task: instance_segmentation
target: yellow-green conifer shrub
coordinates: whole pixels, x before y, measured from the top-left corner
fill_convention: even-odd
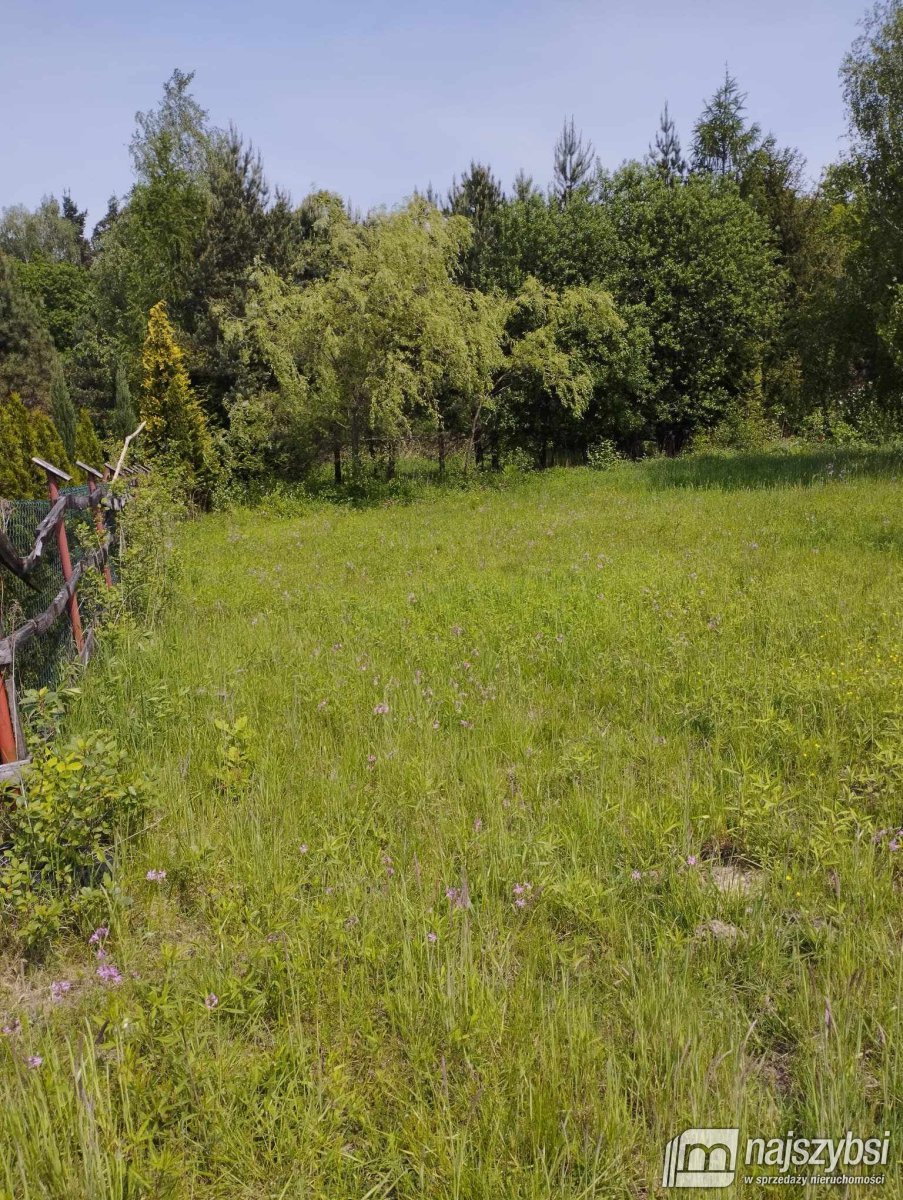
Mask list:
[[[82,409],[79,414],[75,434],[75,458],[101,471],[105,455],[101,443],[87,409]],[[83,474],[80,470],[78,474],[80,480]]]
[[[29,414],[17,392],[0,398],[0,497],[11,499],[33,496],[40,483],[39,475],[30,462],[31,448]]]
[[[31,454],[40,457],[70,475],[74,472],[74,467],[68,456],[61,436],[49,416],[41,410],[31,410],[28,415],[30,427]],[[32,466],[32,472],[38,476],[39,482],[33,493],[42,496],[46,494],[46,483],[42,476]]]
[[[150,453],[161,456],[189,468],[198,482],[207,483],[212,461],[212,443],[202,408],[191,387],[183,352],[179,346],[167,314],[165,302],[161,301],[150,310],[142,360],[143,374],[140,416],[146,423],[144,443]]]

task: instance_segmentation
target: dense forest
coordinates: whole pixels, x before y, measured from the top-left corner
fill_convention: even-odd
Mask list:
[[[512,458],[542,466],[616,452],[634,456],[698,446],[751,446],[783,434],[839,441],[886,441],[899,435],[903,404],[903,1],[893,0],[872,12],[839,71],[849,122],[847,149],[816,184],[807,179],[804,159],[755,123],[753,105],[729,70],[684,140],[665,107],[646,153],[610,171],[570,117],[551,151],[551,182],[545,187],[521,173],[507,189],[486,163],[475,162],[442,193],[428,185],[395,209],[360,215],[339,195],[319,190],[297,203],[267,181],[260,157],[237,129],[215,129],[192,89],[192,74],[174,71],[155,110],[138,114],[130,147],[135,182],[90,231],[74,197],[46,197],[37,208],[7,207],[0,220],[0,495],[26,495],[39,486],[27,461],[34,452],[66,465],[102,456],[102,448],[146,420],[145,449],[182,460],[208,495],[214,480],[298,479],[328,461],[339,479],[364,469],[392,473],[400,443],[415,436],[441,464],[451,447],[488,469]]]

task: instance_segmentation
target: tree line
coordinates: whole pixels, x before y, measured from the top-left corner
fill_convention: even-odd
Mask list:
[[[667,107],[644,155],[609,171],[570,117],[553,148],[550,184],[541,186],[521,172],[507,190],[486,163],[475,162],[441,194],[426,186],[393,210],[360,214],[333,192],[319,190],[297,203],[266,179],[260,156],[236,129],[216,129],[193,93],[191,73],[174,71],[156,109],[138,114],[130,150],[135,181],[88,234],[85,215],[69,194],[0,213],[0,495],[28,495],[30,452],[67,464],[102,455],[100,439],[119,439],[144,417],[149,450],[181,460],[208,494],[215,479],[303,478],[318,462],[332,461],[337,479],[375,462],[391,475],[398,443],[413,434],[430,440],[441,463],[450,444],[486,466],[525,454],[538,466],[582,460],[599,445],[633,456],[703,444],[752,445],[781,434],[877,442],[899,436],[903,389],[903,0],[889,0],[870,12],[839,73],[848,116],[848,149],[814,184],[807,181],[803,156],[758,126],[738,81],[727,71],[683,143]]]

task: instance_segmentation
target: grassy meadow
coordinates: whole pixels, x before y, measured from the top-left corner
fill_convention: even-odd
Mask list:
[[[66,942],[38,968],[8,962],[0,979],[0,1016],[22,1027],[0,1039],[0,1195],[18,1200],[185,1197],[224,1200],[479,1200],[659,1196],[664,1143],[688,1126],[741,1126],[742,1136],[892,1134],[888,1183],[869,1194],[902,1196],[901,957],[903,861],[894,837],[903,820],[903,487],[900,456],[866,451],[696,459],[545,472],[491,488],[427,490],[417,502],[355,507],[318,502],[208,515],[179,529],[175,595],[154,631],[122,634],[92,663],[69,723],[74,730],[108,726],[153,782],[145,832],[120,847],[104,947],[122,982],[104,982],[87,936]],[[728,1195],[760,1195],[739,1178]],[[859,1194],[830,1187],[806,1195]]]

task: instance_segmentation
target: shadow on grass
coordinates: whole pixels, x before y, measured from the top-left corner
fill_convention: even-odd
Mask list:
[[[861,448],[832,446],[751,452],[703,453],[675,459],[657,459],[643,464],[644,477],[653,489],[680,488],[715,488],[730,491],[769,488],[810,486],[851,479],[894,479],[903,476],[903,448]]]
[[[388,480],[376,472],[366,471],[358,479],[348,478],[339,486],[333,481],[331,468],[321,467],[302,482],[269,484],[245,488],[235,493],[234,502],[250,507],[262,509],[278,516],[291,516],[313,502],[357,509],[408,505],[437,495],[474,490],[498,491],[511,486],[520,475],[473,468],[466,473],[456,465],[440,475],[435,463],[414,459],[400,462],[393,478]]]

